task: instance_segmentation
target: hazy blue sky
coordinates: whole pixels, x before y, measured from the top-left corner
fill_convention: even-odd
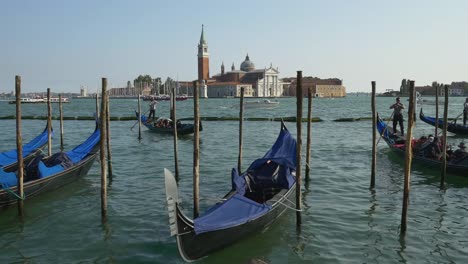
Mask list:
[[[31,0],[27,1],[0,1],[0,92],[14,91],[14,75],[21,75],[23,92],[44,91],[48,87],[57,92],[78,92],[81,84],[94,91],[100,84],[100,77],[107,77],[112,87],[121,87],[141,74],[184,80],[197,79],[197,44],[200,38],[201,24],[205,24],[205,31],[210,53],[210,75],[218,73],[223,60],[228,70],[234,61],[237,70],[247,52],[257,68],[268,67],[271,63],[280,70],[280,77],[296,76],[296,70],[302,70],[304,76],[335,77],[342,79],[348,91],[370,91],[370,82],[375,79],[379,91],[398,89],[403,78],[416,80],[416,85],[429,84],[433,81],[445,82],[468,80],[468,1],[354,1],[348,0],[306,1],[218,1],[155,1],[97,1]]]

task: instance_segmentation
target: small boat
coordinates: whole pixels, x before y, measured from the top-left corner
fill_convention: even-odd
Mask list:
[[[43,147],[48,143],[48,128],[47,125],[43,132],[39,135],[26,144],[23,145],[23,159],[24,164],[26,164],[37,155],[41,152]],[[6,171],[13,171],[17,170],[17,148],[11,150],[0,153],[0,170],[2,169]]]
[[[168,101],[170,100],[170,96],[168,95],[158,95],[156,96],[145,96],[143,97],[143,101],[150,101],[154,98],[157,101]],[[188,99],[188,96],[186,95],[177,95],[176,97],[176,101],[183,101]]]
[[[447,126],[447,131],[448,131],[455,134],[464,135],[468,135],[468,126],[463,126],[463,124],[456,124],[458,123],[451,121],[453,122],[448,123]],[[427,123],[433,126],[436,126],[436,118],[434,117],[425,116],[423,112],[423,109],[421,107],[420,114],[420,119],[426,123]],[[439,118],[438,121],[438,127],[442,129],[443,129],[444,123],[444,122],[443,118]]]
[[[178,187],[173,175],[169,170],[165,169],[165,184],[168,207],[171,235],[176,237],[179,252],[182,258],[187,262],[199,259],[215,251],[222,249],[251,234],[260,231],[271,224],[289,208],[295,207],[295,203],[290,198],[295,197],[296,177],[296,141],[282,122],[280,133],[276,141],[268,152],[261,158],[255,160],[244,173],[240,175],[235,167],[231,171],[232,180],[229,186],[233,188],[217,203],[207,210],[199,217],[193,220],[187,217],[181,209],[181,201],[178,195]]]
[[[20,98],[20,103],[23,104],[41,104],[46,103],[48,102],[47,98],[41,97],[36,97],[32,98],[26,97],[28,98]],[[60,102],[60,98],[58,97],[51,97],[50,100],[51,103],[58,103]],[[68,103],[70,102],[69,98],[62,97],[64,98],[61,99],[62,103]],[[16,100],[12,100],[8,102],[10,103],[8,104],[16,104]]]
[[[155,120],[151,119],[149,121],[147,115],[141,115],[141,123],[147,128],[151,131],[154,132],[166,134],[174,134],[174,129],[172,120],[168,118],[159,118]],[[190,134],[194,133],[195,128],[194,124],[190,123],[182,123],[179,121],[177,121],[177,131],[178,135]],[[201,121],[200,122],[199,131],[202,131],[203,129]],[[138,112],[135,112],[138,119]]]
[[[49,157],[43,155],[39,155],[25,166],[24,183],[24,191],[25,199],[29,199],[50,190],[56,189],[77,179],[87,174],[93,163],[99,151],[100,134],[100,130],[96,124],[96,129],[84,142],[67,152],[59,152]],[[17,202],[17,177],[16,172],[6,172],[0,169],[0,208],[6,207]]]
[[[405,156],[406,152],[405,145],[406,139],[398,133],[394,133],[393,128],[389,127],[378,115],[376,127],[379,133],[385,141],[392,151],[403,157]],[[468,154],[460,158],[448,159],[446,168],[448,172],[455,173],[466,176],[468,175]],[[440,168],[442,162],[441,160],[432,158],[425,156],[423,151],[414,150],[417,151],[413,156],[413,161],[415,161],[428,166],[436,168]],[[412,144],[416,145],[418,140],[413,140]]]
[[[249,108],[274,108],[278,106],[280,102],[276,101],[272,101],[268,99],[263,99],[265,100],[249,101],[245,101],[244,104],[244,108],[248,109]]]

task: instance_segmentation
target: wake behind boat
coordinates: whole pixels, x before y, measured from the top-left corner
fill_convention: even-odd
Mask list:
[[[187,217],[182,211],[178,194],[178,188],[174,177],[170,171],[165,168],[165,178],[166,194],[168,206],[171,235],[176,236],[177,243],[180,255],[186,261],[194,261],[223,248],[253,233],[258,232],[271,224],[289,208],[294,206],[294,202],[290,200],[295,194],[296,183],[295,179],[296,165],[296,141],[282,122],[280,133],[276,141],[269,151],[261,158],[254,161],[245,172],[240,175],[236,168],[232,168],[232,178],[229,184],[232,188],[221,201],[215,204],[199,217],[193,220]]]
[[[24,183],[24,191],[25,199],[29,199],[50,190],[58,188],[73,181],[87,174],[93,163],[99,151],[100,131],[97,124],[95,131],[84,142],[67,152],[59,152],[49,157],[42,155],[38,156],[25,166]],[[17,202],[19,197],[16,195],[18,182],[16,172],[6,172],[0,169],[0,208],[8,206]]]
[[[447,131],[451,132],[451,133],[463,135],[468,135],[468,126],[463,126],[462,124],[458,124],[457,125],[456,120],[447,124]],[[425,116],[423,112],[423,109],[421,107],[420,114],[420,119],[426,123],[427,123],[433,126],[436,126],[436,118],[434,117]],[[438,127],[442,129],[443,129],[444,123],[444,122],[443,118],[439,118],[438,121]]]
[[[41,134],[37,136],[28,143],[23,145],[23,155],[24,163],[26,164],[37,155],[41,152],[43,147],[48,143],[48,127],[46,124],[46,127]],[[0,153],[0,170],[2,169],[6,171],[12,171],[17,170],[17,149],[13,149],[8,151]],[[52,133],[53,135],[53,130]]]

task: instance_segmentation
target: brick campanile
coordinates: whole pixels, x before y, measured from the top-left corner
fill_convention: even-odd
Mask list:
[[[204,80],[208,80],[209,78],[209,58],[208,47],[204,34],[204,28],[202,24],[202,30],[199,44],[198,45],[198,80],[200,84]]]

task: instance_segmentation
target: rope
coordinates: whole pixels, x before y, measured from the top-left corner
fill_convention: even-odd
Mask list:
[[[18,195],[13,191],[9,188],[4,185],[4,183],[1,183],[2,189],[5,190],[5,191],[19,200],[25,200],[26,198],[24,194],[23,193],[23,197],[21,197]]]

